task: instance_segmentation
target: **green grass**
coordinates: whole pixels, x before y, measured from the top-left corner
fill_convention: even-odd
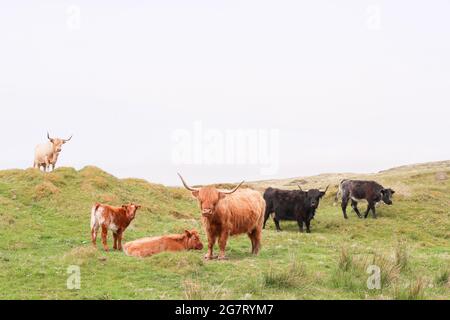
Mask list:
[[[277,233],[271,220],[263,234],[263,249],[258,257],[250,255],[250,242],[246,235],[230,238],[227,250],[229,261],[203,261],[203,252],[165,253],[144,259],[135,259],[118,252],[105,252],[91,248],[89,227],[91,205],[96,201],[117,205],[133,201],[144,206],[125,234],[125,241],[147,236],[181,232],[185,229],[198,228],[206,245],[206,238],[200,223],[197,204],[184,189],[170,188],[136,179],[120,180],[94,167],[87,167],[79,171],[69,168],[61,168],[52,173],[44,174],[33,169],[0,171],[0,299],[450,299],[449,275],[450,257],[450,196],[450,161],[393,169],[374,175],[361,175],[357,177],[374,179],[396,190],[393,206],[380,205],[377,209],[379,219],[359,220],[349,207],[349,220],[344,220],[338,206],[333,206],[334,193],[341,178],[354,175],[331,174],[277,181],[249,183],[250,187],[260,190],[269,185],[288,189],[297,187],[293,181],[301,181],[304,189],[332,184],[329,193],[322,202],[312,226],[312,234],[299,234],[296,222],[282,222],[283,232]],[[368,290],[367,285],[367,266],[377,264],[381,268],[382,290]],[[81,273],[81,290],[68,290],[66,285],[68,277],[67,268],[72,265],[80,266]]]

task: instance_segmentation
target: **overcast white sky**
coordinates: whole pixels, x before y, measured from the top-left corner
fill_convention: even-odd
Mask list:
[[[60,158],[59,166],[72,166],[79,169],[86,165],[95,165],[119,177],[136,177],[167,184],[178,184],[176,172],[180,170],[191,184],[298,176],[329,172],[371,172],[403,164],[450,159],[450,0],[423,1],[399,0],[381,1],[284,1],[174,1],[56,1],[2,1],[0,5],[0,137],[0,169],[31,167],[35,144],[44,142],[47,129],[54,136],[74,135],[73,141],[66,145]],[[271,135],[278,143],[270,144],[271,159],[277,162],[271,175],[263,174],[261,163],[211,165],[174,161],[173,154],[180,150],[177,132],[192,133],[192,141],[186,147],[197,151],[211,143],[208,133],[222,134],[251,129]],[[271,140],[260,138],[258,146]],[[197,137],[199,123],[203,132]]]

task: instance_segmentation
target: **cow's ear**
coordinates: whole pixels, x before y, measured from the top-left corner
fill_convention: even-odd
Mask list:
[[[395,192],[395,191],[391,189],[391,193],[394,194]]]
[[[198,198],[199,192],[200,191],[192,191],[192,195],[196,198]]]
[[[226,194],[222,192],[219,192],[219,199],[224,199],[226,196]]]
[[[320,192],[320,198],[324,197],[326,193],[324,192]]]
[[[383,196],[386,192],[386,191],[387,190],[383,189],[380,191]]]
[[[185,230],[185,235],[186,233],[187,237],[190,237],[188,238],[192,237],[192,233],[188,230]]]
[[[122,205],[122,208],[126,210],[128,209],[128,205]]]

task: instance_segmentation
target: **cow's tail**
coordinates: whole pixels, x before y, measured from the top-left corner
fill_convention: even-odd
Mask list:
[[[339,202],[339,198],[342,194],[342,184],[346,181],[345,179],[343,180],[339,183],[338,190],[335,197],[334,204],[332,205],[337,206],[338,202]]]
[[[95,204],[94,204],[91,210],[91,222],[90,227],[91,225],[91,230],[96,226],[97,222],[96,216],[96,212],[101,204],[97,203]]]

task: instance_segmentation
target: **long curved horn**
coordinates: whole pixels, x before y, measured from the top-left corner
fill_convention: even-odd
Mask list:
[[[52,141],[54,139],[50,138],[49,133],[50,132],[47,132],[47,136],[48,140]]]
[[[297,184],[297,185],[301,192],[302,190],[303,192],[302,186],[301,188],[300,184]]]
[[[179,173],[177,173],[181,180],[185,188],[190,191],[197,191],[199,190],[188,186],[184,179],[183,178]]]
[[[328,185],[325,190],[325,191],[322,192],[325,194],[329,188],[330,185]]]
[[[237,185],[234,189],[230,191],[222,192],[224,194],[228,194],[226,195],[232,194],[238,190],[244,183],[246,181],[242,181],[239,185]]]
[[[68,142],[69,141],[72,139],[73,135],[71,135],[70,138],[66,139],[63,139],[64,142]]]

